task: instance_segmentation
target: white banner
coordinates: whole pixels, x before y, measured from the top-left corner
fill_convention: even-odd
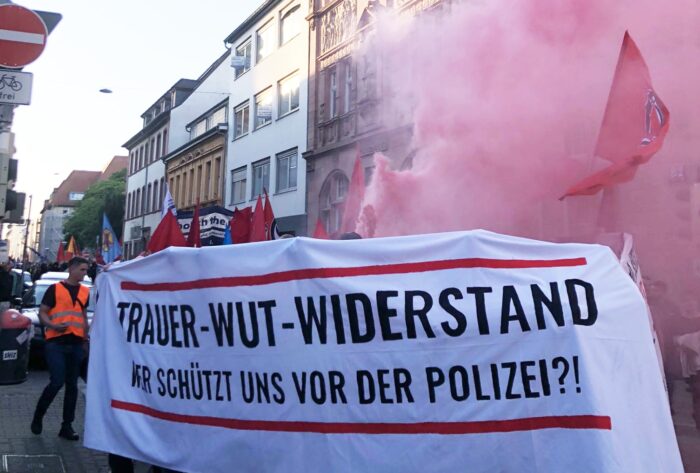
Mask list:
[[[85,445],[185,472],[485,472],[683,472],[682,465],[650,331],[644,299],[607,246],[577,244],[553,244],[477,231],[381,239],[334,241],[300,238],[198,249],[175,248],[116,266],[98,278],[99,299],[91,339]]]

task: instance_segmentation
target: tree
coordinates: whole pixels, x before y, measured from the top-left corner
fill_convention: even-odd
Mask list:
[[[121,232],[123,223],[126,181],[126,169],[113,174],[109,179],[95,183],[86,190],[84,198],[77,205],[74,212],[64,225],[64,235],[67,242],[72,234],[81,248],[96,248],[96,240],[102,229],[102,213],[106,214],[117,236],[121,241]]]

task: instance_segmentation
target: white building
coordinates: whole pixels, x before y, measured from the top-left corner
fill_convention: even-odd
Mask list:
[[[192,209],[198,201],[203,207],[214,205],[223,205],[226,148],[228,143],[228,99],[231,86],[230,65],[230,50],[226,50],[197,80],[197,84],[185,101],[170,113],[170,122],[169,153],[163,157],[167,181],[176,206],[180,210]]]
[[[267,0],[224,40],[232,49],[230,75],[229,120],[230,125],[226,165],[227,175],[225,191],[225,204],[228,208],[253,206],[264,189],[269,193],[280,231],[302,235],[306,233],[306,167],[301,155],[306,149],[307,132],[308,32],[308,23],[305,19],[309,2],[301,0]]]
[[[59,244],[64,241],[64,224],[73,213],[74,209],[84,196],[86,189],[100,178],[101,171],[89,171],[75,170],[53,191],[49,199],[45,201],[44,205],[41,211],[41,226],[38,251],[50,261],[54,261],[57,255]]]
[[[168,152],[170,111],[183,103],[197,84],[195,80],[181,79],[142,114],[143,128],[122,146],[129,151],[129,159],[123,236],[124,248],[123,252],[125,259],[131,258],[143,251],[151,233],[160,221],[160,212],[164,196],[165,166],[161,158]]]

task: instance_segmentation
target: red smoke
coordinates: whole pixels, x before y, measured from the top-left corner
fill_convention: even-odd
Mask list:
[[[665,176],[658,181],[666,184],[670,166],[669,151],[681,143],[674,130],[680,120],[693,120],[689,105],[676,103],[697,97],[698,82],[682,84],[687,90],[678,90],[673,87],[693,64],[688,76],[696,78],[700,35],[690,19],[697,18],[698,6],[689,0],[669,5],[648,1],[632,2],[540,0],[521,2],[497,1],[487,2],[461,2],[448,7],[444,13],[418,16],[418,21],[398,25],[395,18],[380,20],[374,45],[378,45],[392,99],[385,99],[385,109],[398,111],[388,126],[413,123],[413,167],[407,171],[397,170],[405,156],[375,156],[376,169],[364,200],[376,217],[360,219],[359,233],[385,236],[480,228],[543,239],[573,238],[600,232],[601,195],[557,201],[567,187],[604,165],[592,156],[625,29],[630,30],[647,62],[656,89],[675,117],[665,149],[642,168],[636,180],[617,189],[623,194],[644,185],[649,173]],[[654,247],[661,236],[652,236],[634,216],[652,217],[638,206],[657,199],[655,183],[641,200],[637,194],[631,202],[621,199],[616,213],[626,216],[605,229],[634,233],[642,249]],[[659,220],[645,224],[656,227]]]

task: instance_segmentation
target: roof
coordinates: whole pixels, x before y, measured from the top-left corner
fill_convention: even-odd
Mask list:
[[[146,126],[140,130],[126,142],[121,147],[131,150],[132,147],[147,137],[154,133],[169,121],[170,114],[170,110],[166,110],[160,114]]]
[[[75,207],[79,201],[69,199],[69,194],[73,192],[84,193],[88,187],[97,181],[102,174],[100,171],[92,171],[74,170],[68,176],[58,187],[54,189],[47,204],[44,209],[57,206],[64,207]]]
[[[172,86],[146,109],[141,116],[142,118],[149,113],[150,110],[154,107],[163,99],[170,95],[173,90],[186,90],[190,91],[195,89],[199,84],[198,80],[186,79],[180,79]],[[171,108],[175,108],[176,104],[171,104]]]
[[[204,72],[200,75],[196,81],[197,83],[194,89],[198,88],[216,69],[226,58],[231,53],[230,49],[226,49]]]
[[[267,0],[256,10],[229,35],[225,38],[224,43],[228,45],[233,43],[242,36],[253,26],[266,15],[269,13],[276,4],[280,3],[281,0]]]
[[[99,179],[101,181],[109,179],[114,173],[118,172],[127,168],[129,159],[128,156],[114,156],[112,159],[103,170]]]

